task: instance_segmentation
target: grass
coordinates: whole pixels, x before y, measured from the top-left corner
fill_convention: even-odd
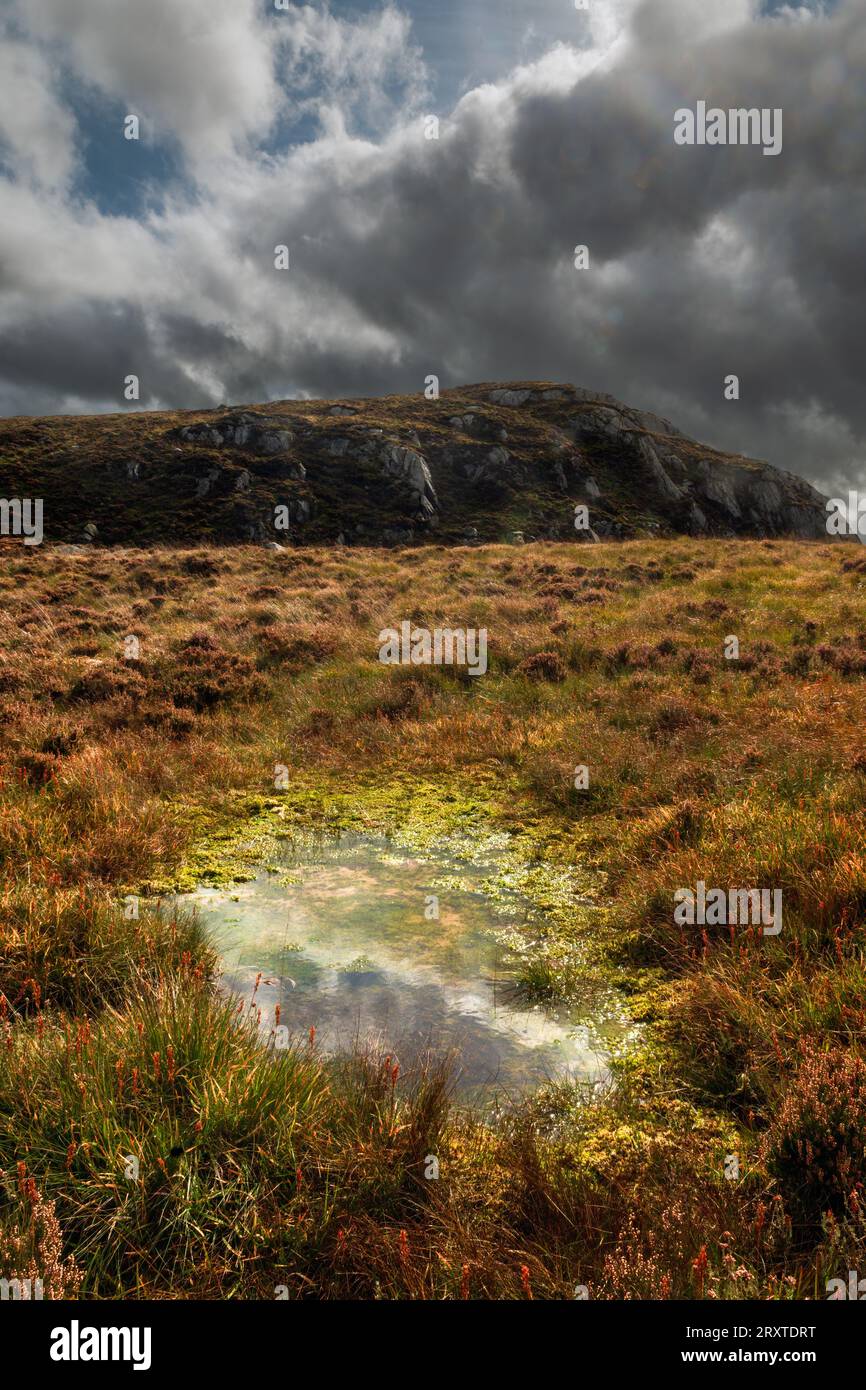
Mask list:
[[[678,541],[382,551],[222,549],[58,552],[3,546],[0,611],[0,867],[0,1278],[44,1269],[48,1288],[87,1297],[572,1298],[579,1286],[596,1298],[825,1297],[825,1283],[865,1260],[866,1100],[864,1021],[866,615],[860,551],[812,542]],[[604,885],[603,911],[573,927],[627,994],[642,1037],[603,1093],[560,1083],[486,1123],[454,1107],[449,1058],[427,1058],[409,1070],[371,1049],[328,1058],[313,1039],[261,1046],[256,1001],[226,1001],[215,987],[215,959],[197,924],[127,899],[148,884],[179,883],[204,856],[230,864],[234,839],[257,810],[297,825],[346,814],[379,825],[398,814],[407,814],[485,820],[553,863],[582,866]],[[403,621],[488,628],[490,672],[476,681],[444,668],[387,668],[376,661],[378,631]],[[699,880],[726,888],[754,884],[783,889],[784,925],[779,937],[674,923],[673,891]],[[561,944],[523,963],[526,986],[546,998],[581,992],[581,972]],[[589,766],[589,788],[575,789],[575,766]],[[276,766],[288,768],[288,792],[275,792]],[[740,660],[724,657],[727,636],[739,637]],[[738,1155],[739,1179],[724,1176],[729,1154]]]

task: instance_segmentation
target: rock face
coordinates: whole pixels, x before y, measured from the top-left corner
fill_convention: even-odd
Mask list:
[[[825,499],[803,480],[766,463],[724,453],[687,437],[668,420],[585,388],[546,383],[495,383],[444,391],[436,402],[419,395],[340,402],[303,400],[207,411],[0,421],[0,496],[43,496],[46,540],[97,545],[244,541],[273,546],[290,544],[405,545],[427,540],[460,545],[515,539],[603,540],[645,535],[774,536],[827,539]],[[588,525],[575,529],[575,507],[588,510]]]
[[[424,458],[415,450],[390,444],[385,446],[381,455],[383,470],[387,476],[394,477],[402,482],[410,493],[417,508],[416,519],[423,521],[433,516],[438,508],[438,501],[433,485],[429,468]]]
[[[277,427],[276,423],[245,412],[223,417],[213,424],[205,423],[183,427],[178,432],[178,437],[187,443],[210,444],[218,447],[229,445],[239,448],[246,448],[266,454],[276,454],[286,451],[293,441],[293,436],[289,429]]]

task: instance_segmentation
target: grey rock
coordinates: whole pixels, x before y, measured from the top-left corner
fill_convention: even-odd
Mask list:
[[[687,486],[689,481],[688,467],[678,455],[656,449],[667,473],[676,484],[681,487]]]
[[[559,490],[563,492],[568,492],[568,483],[563,466],[562,461],[558,458],[554,458],[551,462],[551,469],[554,481]]]
[[[515,407],[523,405],[530,399],[531,391],[524,389],[498,388],[490,393],[489,399],[496,404]]]
[[[285,452],[293,442],[293,436],[290,431],[283,429],[265,429],[260,432],[254,445],[263,452],[270,455]]]
[[[276,426],[265,418],[255,416],[245,411],[225,418],[214,425],[206,423],[181,427],[179,437],[188,443],[209,445],[213,447],[231,446],[250,449],[269,455],[285,452],[293,441],[293,433],[288,429]]]
[[[487,419],[483,416],[471,412],[461,416],[454,416],[449,418],[449,423],[452,427],[477,438],[492,439],[504,444],[508,437],[508,431],[496,421]]]
[[[414,530],[410,527],[387,527],[383,530],[382,537],[383,543],[387,545],[398,545],[402,546],[410,544],[414,539]]]
[[[686,437],[671,422],[650,412],[639,411],[631,408],[607,393],[595,392],[582,388],[573,388],[572,395],[574,400],[604,409],[606,414],[612,413],[618,418],[613,433],[621,429],[638,428],[660,436],[669,436],[682,439]],[[599,413],[591,411],[587,414]]]
[[[636,452],[662,496],[670,502],[678,502],[682,496],[682,489],[673,482],[668,475],[649,439],[642,435],[636,438],[635,447]]]
[[[209,425],[194,425],[181,428],[179,436],[187,442],[198,444],[208,444],[221,448],[223,441],[223,436],[221,432]]]
[[[776,517],[781,514],[782,504],[782,493],[776,481],[768,473],[764,473],[755,479],[748,491],[750,500],[759,512],[769,517]]]
[[[439,504],[428,465],[422,455],[416,451],[398,445],[387,444],[379,457],[385,474],[398,480],[407,487],[422,517],[433,515]]]
[[[622,434],[623,426],[622,418],[616,411],[603,407],[585,411],[571,418],[568,423],[571,437],[579,441],[596,437],[615,438]]]
[[[707,530],[707,520],[703,512],[693,500],[690,506],[689,521],[689,528],[692,534],[704,534]]]
[[[198,479],[196,487],[196,498],[201,499],[209,495],[213,486],[221,477],[222,470],[214,467],[207,470],[206,474],[202,477]]]
[[[734,477],[727,473],[723,466],[717,466],[714,460],[703,458],[698,461],[697,470],[696,485],[703,497],[715,503],[737,520],[741,517],[741,511],[736,495]]]
[[[822,496],[804,480],[765,464],[738,462],[727,457],[714,458],[702,457],[694,464],[687,466],[687,485],[692,501],[705,517],[707,530],[717,534],[730,535],[745,530],[764,535],[791,534],[804,538],[826,538],[826,514]]]
[[[472,485],[488,483],[495,486],[503,484],[513,488],[529,485],[531,474],[524,461],[514,455],[500,443],[485,451],[477,448],[463,451],[459,459],[460,470]]]

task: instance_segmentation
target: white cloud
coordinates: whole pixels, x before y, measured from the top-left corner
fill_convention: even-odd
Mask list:
[[[71,112],[63,106],[52,90],[52,75],[50,66],[43,55],[31,45],[14,39],[0,31],[0,148],[5,147],[7,159],[19,177],[51,187],[61,186],[69,180],[76,163],[76,122]]]
[[[0,301],[0,323],[6,325],[26,318],[29,313],[61,309],[78,298],[137,301],[151,292],[167,269],[165,251],[149,229],[132,219],[106,217],[90,206],[83,206],[27,185],[4,180],[0,182],[3,212],[0,222],[0,261],[3,265],[5,282]]]
[[[274,76],[271,31],[256,0],[107,0],[18,0],[18,21],[33,37],[50,42],[57,57],[79,78],[143,119],[144,132],[157,139],[175,136],[191,159],[207,159],[229,152],[250,137],[264,135],[274,119],[281,95]]]
[[[299,107],[339,109],[349,126],[354,115],[379,128],[393,122],[396,110],[417,110],[428,94],[428,75],[419,49],[412,43],[410,18],[391,4],[353,20],[339,19],[327,11],[304,5],[279,13],[275,31],[281,45],[281,76]]]

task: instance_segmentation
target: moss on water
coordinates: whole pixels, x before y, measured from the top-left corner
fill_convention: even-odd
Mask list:
[[[461,779],[420,781],[414,775],[376,782],[360,778],[350,787],[318,777],[315,781],[294,780],[288,790],[267,795],[233,791],[210,805],[181,804],[177,809],[191,839],[183,864],[142,887],[148,894],[184,893],[203,885],[224,888],[254,878],[261,867],[277,872],[276,852],[281,842],[302,843],[347,832],[382,835],[402,854],[434,854],[452,866],[437,880],[442,891],[467,887],[460,873],[461,862],[491,869],[483,884],[484,894],[507,915],[508,904],[517,894],[530,908],[522,925],[504,924],[496,939],[508,950],[518,986],[528,999],[553,1004],[582,1004],[623,1020],[625,996],[633,994],[639,982],[611,960],[612,925],[603,872],[584,863],[574,826],[541,816],[521,800],[516,787],[503,788],[501,781],[474,776],[471,783]]]

